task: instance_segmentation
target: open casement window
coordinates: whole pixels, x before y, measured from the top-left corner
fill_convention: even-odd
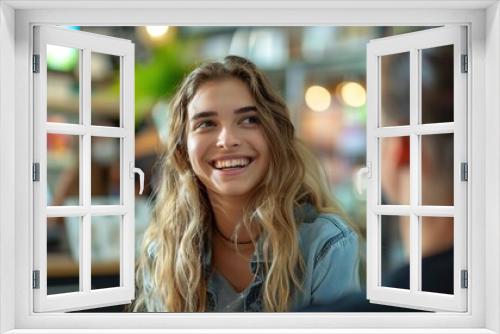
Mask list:
[[[467,90],[467,62],[466,27],[446,26],[407,34],[373,40],[368,43],[367,50],[368,115],[367,128],[367,164],[369,173],[367,187],[367,297],[374,303],[435,311],[466,311],[467,299],[467,215],[467,144],[466,140]],[[425,281],[434,275],[425,271],[437,268],[426,266],[426,249],[440,249],[439,245],[446,240],[451,240],[446,251],[449,261],[438,264],[440,270],[446,273],[431,282]],[[384,191],[391,188],[391,177],[386,171],[395,166],[406,166],[406,174],[398,175],[399,193],[395,196]],[[440,280],[449,282],[448,292],[433,288]],[[387,156],[387,151],[394,152],[390,147],[399,147],[397,156]],[[393,272],[398,272],[399,282],[390,281]]]
[[[131,41],[56,27],[40,26],[34,28],[33,65],[34,99],[34,160],[33,170],[34,192],[34,217],[33,292],[35,312],[52,311],[70,311],[129,303],[134,297],[134,172],[139,172],[134,166],[134,46]],[[48,224],[63,223],[72,247],[73,262],[79,280],[71,288],[61,291],[48,284]],[[102,70],[94,62],[95,57],[109,57],[120,67],[119,87],[114,103],[107,103],[107,113],[115,113],[114,119],[119,119],[119,124],[108,124],[101,121],[96,112],[99,101],[94,101],[94,79]],[[104,266],[94,260],[100,256],[93,254],[92,244],[104,238],[108,247],[110,238],[114,241],[114,263],[120,279],[115,285],[94,289],[93,279],[94,265]],[[71,75],[76,76],[77,87],[72,86],[76,99],[67,103],[62,103],[65,115],[73,113],[71,117],[59,117],[53,109],[58,109],[49,100],[64,95],[57,92],[61,88],[56,79],[63,59],[68,60],[68,55],[73,56],[75,69]],[[95,159],[108,161],[119,173],[116,187],[105,196],[94,192],[93,171]],[[57,201],[53,184],[60,186],[61,180],[74,180],[73,196]],[[58,144],[66,149],[57,151]]]

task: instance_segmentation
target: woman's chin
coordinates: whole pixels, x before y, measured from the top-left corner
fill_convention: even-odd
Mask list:
[[[248,196],[250,193],[250,189],[245,188],[233,187],[225,187],[219,188],[214,191],[218,196],[225,197],[241,197]]]

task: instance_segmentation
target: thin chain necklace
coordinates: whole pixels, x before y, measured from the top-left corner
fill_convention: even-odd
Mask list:
[[[245,249],[250,248],[252,247],[254,243],[252,240],[244,242],[236,242],[235,244],[235,241],[227,237],[221,232],[217,226],[218,225],[214,223],[214,229],[216,233],[217,236],[219,236],[223,244],[224,245],[229,247],[233,249],[237,248],[238,249]]]

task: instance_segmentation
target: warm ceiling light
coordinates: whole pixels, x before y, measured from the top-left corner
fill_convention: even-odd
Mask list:
[[[358,83],[354,82],[348,82],[343,84],[341,88],[341,96],[344,103],[350,106],[354,107],[358,107],[363,106],[366,102],[366,91],[364,87]]]
[[[169,27],[167,26],[148,26],[147,25],[146,30],[150,37],[154,39],[159,38],[160,38],[166,34],[168,30]]]
[[[308,107],[314,111],[324,111],[330,106],[331,100],[331,96],[327,89],[323,87],[319,86],[312,86],[307,89],[305,96],[305,100]]]

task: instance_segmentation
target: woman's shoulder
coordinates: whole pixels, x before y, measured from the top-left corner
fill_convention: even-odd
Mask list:
[[[301,209],[297,219],[300,217],[298,229],[299,229],[300,246],[304,262],[303,292],[297,294],[295,306],[299,308],[310,305],[331,303],[350,291],[359,290],[358,266],[359,262],[359,241],[357,233],[352,229],[347,221],[340,214],[322,212],[318,212],[313,205],[307,205]]]
[[[295,210],[295,216],[299,224],[299,230],[306,232],[318,234],[324,234],[328,236],[347,236],[354,233],[354,231],[340,214],[329,212],[318,212],[313,204],[305,203]]]
[[[341,216],[335,213],[325,213],[317,212],[312,204],[302,205],[301,212],[298,216],[300,220],[299,229],[301,247],[306,258],[308,257],[309,253],[316,255],[316,262],[330,250],[336,247],[341,247],[358,243],[358,237],[354,230],[349,225]]]

